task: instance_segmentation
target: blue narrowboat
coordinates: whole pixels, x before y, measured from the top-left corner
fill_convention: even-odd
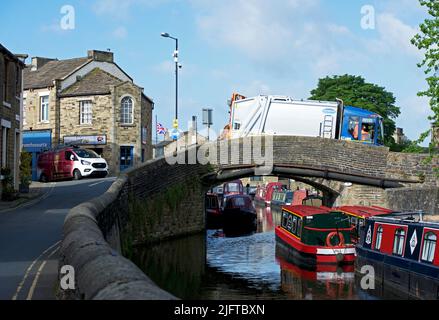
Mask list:
[[[357,246],[356,272],[361,274],[364,266],[372,266],[376,285],[378,290],[398,292],[398,296],[403,298],[434,299],[439,299],[439,248],[437,241],[439,234],[439,216],[424,216],[419,213],[401,213],[386,217],[372,217],[365,220],[365,224],[360,233],[360,240]]]

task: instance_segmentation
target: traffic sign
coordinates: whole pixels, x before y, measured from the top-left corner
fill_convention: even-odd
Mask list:
[[[177,129],[175,128],[171,130],[170,135],[173,140],[177,140],[180,136],[180,131]]]

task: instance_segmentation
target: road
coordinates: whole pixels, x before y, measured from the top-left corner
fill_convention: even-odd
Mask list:
[[[0,300],[33,300],[43,299],[48,300],[55,299],[55,290],[57,282],[58,250],[60,241],[62,237],[62,228],[64,220],[69,210],[79,204],[102,194],[111,186],[116,178],[107,178],[103,179],[86,179],[78,181],[68,181],[48,183],[43,186],[48,189],[44,196],[38,201],[7,212],[0,212]]]

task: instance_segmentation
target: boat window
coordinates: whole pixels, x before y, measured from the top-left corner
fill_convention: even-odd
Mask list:
[[[435,254],[436,249],[437,237],[433,232],[429,232],[425,234],[422,255],[422,261],[429,262],[433,262]]]
[[[299,237],[301,237],[302,225],[302,219],[300,218],[298,218],[297,229],[296,235]]]
[[[292,219],[293,221],[292,216],[293,215],[289,215],[287,225],[287,230],[291,231],[292,225]]]
[[[296,216],[294,216],[293,219],[291,232],[295,234],[297,231],[297,220],[298,220]]]
[[[362,227],[366,224],[365,223],[364,219],[359,219],[359,226]]]
[[[359,136],[359,117],[350,116],[348,122],[348,131],[351,136],[354,140],[358,140]]]
[[[355,226],[359,225],[358,224],[358,218],[356,217],[351,217],[351,224]]]
[[[393,254],[401,256],[403,255],[403,250],[405,238],[405,231],[402,229],[397,229],[395,233],[393,249]]]
[[[383,229],[382,225],[381,227],[380,225],[377,230],[375,244],[375,248],[376,250],[380,250],[382,241]]]
[[[286,228],[287,224],[288,217],[288,213],[284,212],[283,211],[282,222],[282,227]]]

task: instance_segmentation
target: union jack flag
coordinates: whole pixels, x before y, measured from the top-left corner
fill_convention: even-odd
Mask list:
[[[166,134],[167,131],[166,128],[164,128],[162,124],[158,123],[157,124],[157,134],[161,134],[162,135]]]

